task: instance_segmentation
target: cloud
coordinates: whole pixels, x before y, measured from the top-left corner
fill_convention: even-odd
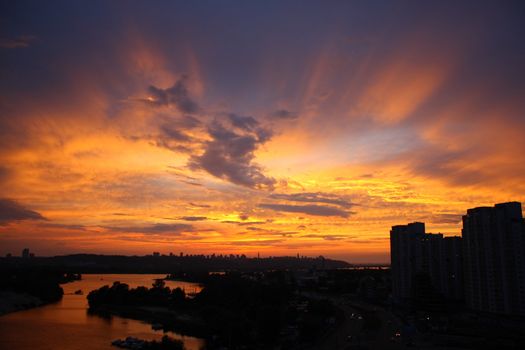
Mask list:
[[[192,232],[194,228],[192,225],[179,223],[173,224],[169,224],[157,223],[157,224],[142,226],[126,226],[120,227],[108,226],[104,226],[105,229],[115,232],[134,233],[138,233],[158,235],[179,235],[184,232]]]
[[[10,173],[11,173],[9,169],[5,167],[1,166],[0,167],[0,184],[4,181],[5,181],[10,177]]]
[[[0,224],[4,224],[12,221],[29,220],[46,220],[41,214],[35,211],[26,208],[20,204],[12,200],[4,198],[0,198]]]
[[[171,88],[164,89],[151,85],[148,89],[149,97],[143,101],[156,106],[175,106],[180,111],[184,113],[196,113],[199,109],[199,105],[189,97],[189,93],[186,84],[187,77],[184,76],[176,82]]]
[[[155,130],[152,132],[144,132],[140,131],[126,136],[127,139],[134,141],[147,141],[159,147],[168,149],[175,152],[190,154],[197,152],[202,146],[204,139],[198,135],[202,134],[204,126],[201,120],[191,115],[175,116],[159,114],[155,113],[150,126]],[[152,101],[140,99],[149,103]]]
[[[187,130],[192,129],[194,129],[202,125],[202,121],[197,118],[193,116],[189,115],[186,115],[182,117],[175,120],[174,123],[181,128],[183,128]]]
[[[265,240],[255,240],[237,241],[233,241],[226,244],[228,244],[234,246],[272,246],[281,243],[286,242],[282,239],[267,239]]]
[[[245,228],[247,229],[245,230],[256,231],[269,231],[263,228],[253,226],[249,226]]]
[[[435,214],[430,218],[431,222],[441,224],[457,224],[461,222],[463,214],[443,213],[439,214]]]
[[[15,38],[0,38],[0,48],[12,49],[17,48],[26,48],[30,46],[31,42],[32,42],[37,39],[36,38],[35,36],[23,35],[24,36],[19,36]]]
[[[85,225],[73,224],[62,224],[50,223],[46,223],[41,225],[42,227],[46,227],[62,229],[73,230],[84,231],[88,231],[88,227],[84,226]]]
[[[160,116],[157,120],[158,133],[154,135],[146,135],[145,138],[150,140],[158,146],[177,152],[185,153],[191,156],[187,164],[191,170],[203,170],[214,176],[238,185],[254,188],[273,188],[276,179],[265,176],[261,167],[253,161],[255,157],[254,152],[262,145],[269,141],[274,134],[271,130],[264,127],[254,118],[250,116],[243,116],[233,113],[219,114],[221,118],[205,123],[193,116],[176,117]],[[150,96],[142,101],[155,106],[164,106],[175,105],[181,111],[187,113],[195,113],[198,108],[190,98],[185,85],[187,77],[185,76],[168,89],[160,89],[152,85],[148,89]]]
[[[158,133],[155,135],[147,135],[146,139],[152,139],[156,146],[165,148],[172,151],[190,154],[197,151],[204,141],[197,137],[190,135],[193,131],[202,129],[203,124],[199,119],[189,115],[179,117],[165,116],[157,116],[158,122]]]
[[[184,142],[188,142],[192,141],[192,138],[178,129],[173,125],[168,124],[164,124],[160,126],[160,129],[163,134],[164,135],[171,140],[174,140]]]
[[[239,221],[228,220],[224,221],[221,221],[221,223],[234,224],[241,226],[264,224],[271,222],[269,221],[271,220],[261,221]]]
[[[467,149],[459,150],[449,150],[440,146],[431,144],[423,144],[416,150],[411,150],[402,155],[404,163],[408,165],[414,174],[421,174],[433,178],[437,178],[446,179],[452,183],[459,185],[471,185],[485,181],[487,177],[483,170],[472,168],[476,163],[472,161],[466,162],[472,158],[471,150]],[[482,151],[477,148],[476,152]]]
[[[347,210],[353,205],[350,201],[338,195],[319,192],[303,192],[305,193],[283,194],[279,194],[275,193],[268,196],[269,198],[294,202],[319,203],[328,205],[311,204],[309,205],[271,204],[260,204],[259,207],[279,211],[303,213],[310,215],[321,216],[337,216],[346,218],[353,213]]]
[[[250,116],[239,116],[235,114],[231,113],[229,115],[228,113],[228,118],[233,126],[246,131],[250,131],[255,130],[253,129],[259,125],[259,124],[256,119]]]
[[[271,132],[258,126],[258,122],[252,118],[248,117],[240,117],[232,120],[230,116],[231,127],[227,128],[221,123],[216,120],[211,123],[207,131],[212,140],[205,142],[204,151],[201,155],[193,155],[190,159],[188,164],[191,170],[203,170],[216,177],[226,180],[235,184],[252,188],[273,188],[276,180],[264,175],[260,166],[253,162],[255,157],[254,153],[258,147],[268,141],[271,137]]]
[[[211,206],[206,204],[202,204],[191,202],[188,204],[193,207],[202,208],[211,208]]]
[[[179,218],[180,220],[189,221],[202,221],[207,220],[207,217],[203,216],[184,216]]]
[[[284,109],[279,109],[281,110],[277,110],[270,114],[270,117],[276,119],[289,120],[293,120],[298,118],[298,116],[297,114]]]
[[[326,235],[328,236],[322,236],[323,240],[332,241],[336,241],[343,240],[346,238],[343,236],[332,236]]]
[[[100,156],[100,151],[98,150],[89,150],[85,151],[79,151],[74,153],[73,156],[80,159],[93,158],[101,157]]]
[[[229,220],[221,221],[221,223],[226,224],[233,224],[241,226],[255,225],[259,225],[271,223],[273,221],[269,219],[268,220],[262,221],[261,220],[255,221],[239,221]]]
[[[284,237],[293,237],[293,235],[295,235],[299,233],[298,231],[284,231],[271,229],[267,229],[253,226],[250,226],[246,227],[247,232],[248,231],[257,232],[262,234],[263,235],[281,236]]]
[[[137,172],[131,173],[117,172],[118,179],[108,176],[90,184],[89,191],[104,191],[106,200],[116,203],[124,204],[124,207],[119,206],[117,210],[150,205],[150,203],[172,200],[174,195],[177,191],[177,179],[165,175],[161,173],[154,174]]]
[[[206,239],[202,236],[192,235],[179,235],[173,236],[162,235],[164,236],[158,235],[140,236],[140,237],[124,235],[115,236],[114,239],[124,241],[138,242],[149,243],[164,243],[173,244],[174,241],[184,242],[191,241],[196,241]]]
[[[196,143],[198,143],[198,140],[196,140],[174,125],[164,124],[159,127],[159,133],[155,138],[154,136],[156,146],[168,149],[175,152],[186,153],[192,153]]]
[[[350,238],[348,241],[352,243],[361,244],[377,244],[383,242],[389,241],[389,238],[387,237],[372,237],[372,238],[365,239],[367,238]]]
[[[181,182],[185,183],[192,186],[203,187],[204,187],[204,185],[200,183],[189,181],[181,180]]]
[[[322,203],[331,204],[339,206],[345,208],[350,208],[353,204],[348,200],[336,195],[318,192],[304,192],[306,193],[282,194],[271,194],[269,197],[273,199],[279,199],[283,200],[301,202]]]
[[[327,235],[311,234],[307,234],[309,235],[304,235],[300,237],[311,238],[315,238],[322,239],[328,241],[335,241],[344,240],[352,237],[341,235]]]
[[[302,213],[315,216],[337,216],[345,218],[348,218],[351,212],[334,207],[330,206],[312,205],[296,205],[276,204],[272,204],[264,203],[259,205],[259,208],[270,209],[276,211],[291,212],[298,213]]]

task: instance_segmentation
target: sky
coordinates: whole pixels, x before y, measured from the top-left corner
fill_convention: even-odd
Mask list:
[[[522,1],[395,1],[1,1],[0,10],[0,254],[19,254],[26,246],[40,256],[75,253],[136,254],[167,253],[325,256],[357,263],[389,262],[389,229],[393,225],[423,220],[429,232],[452,236],[461,234],[461,217],[468,208],[509,201],[525,201],[525,10]]]

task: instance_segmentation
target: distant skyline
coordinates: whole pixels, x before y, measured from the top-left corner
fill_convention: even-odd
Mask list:
[[[160,253],[275,255],[321,255],[356,263],[389,261],[389,227],[413,221],[425,222],[428,232],[461,235],[461,217],[470,208],[511,201],[525,202],[525,6],[522,1],[424,2],[201,1],[197,2],[13,1],[0,4],[0,254],[19,254],[26,247],[39,256],[75,253],[140,254]]]

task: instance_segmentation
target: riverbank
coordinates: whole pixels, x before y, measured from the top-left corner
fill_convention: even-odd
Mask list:
[[[10,291],[0,291],[0,316],[19,311],[30,309],[36,307],[42,306],[46,304],[40,298],[24,293],[18,293]]]
[[[107,304],[98,306],[96,309],[90,309],[89,312],[96,315],[107,318],[115,316],[137,320],[147,323],[164,331],[174,332],[193,337],[204,338],[208,336],[208,330],[204,321],[196,317],[163,307],[147,306],[134,306],[112,305]]]

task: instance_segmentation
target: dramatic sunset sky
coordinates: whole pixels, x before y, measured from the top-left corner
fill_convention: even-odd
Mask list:
[[[17,254],[26,246],[39,255],[78,253],[150,254],[153,250],[163,253],[243,253],[249,255],[322,255],[354,262],[389,262],[389,226],[424,220],[428,231],[450,235],[461,234],[461,216],[468,208],[513,200],[525,202],[525,14],[523,2],[427,1],[180,1],[2,1],[0,8],[0,254]]]

